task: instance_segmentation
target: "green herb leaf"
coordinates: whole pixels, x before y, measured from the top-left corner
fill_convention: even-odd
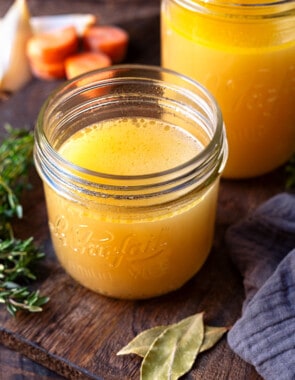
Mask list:
[[[10,314],[15,315],[18,310],[26,310],[32,312],[37,312],[42,310],[41,306],[48,301],[48,297],[41,296],[38,291],[30,291],[26,285],[27,283],[36,279],[36,276],[33,271],[34,264],[40,259],[44,257],[44,253],[34,246],[33,238],[23,240],[15,239],[11,222],[13,217],[22,218],[23,214],[23,210],[20,201],[20,197],[24,188],[29,188],[28,175],[29,168],[32,163],[33,141],[33,133],[23,129],[14,129],[7,124],[6,129],[8,133],[8,137],[4,139],[0,146],[0,303],[4,304]]]
[[[169,380],[176,380],[190,370],[198,354],[202,344],[204,336],[204,332],[203,313],[199,313],[181,321],[178,323],[171,325],[160,334],[154,341],[143,360],[140,373],[141,375],[141,380]]]
[[[19,201],[19,198],[23,190],[29,186],[28,179],[28,170],[32,163],[33,141],[33,133],[24,129],[13,129],[10,125],[6,125],[5,127],[8,133],[8,137],[2,141],[0,148],[0,221],[14,216],[21,217],[22,215],[22,208]]]

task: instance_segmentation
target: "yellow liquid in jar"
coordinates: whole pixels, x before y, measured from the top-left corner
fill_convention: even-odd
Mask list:
[[[186,202],[182,202],[176,207],[168,203],[166,207],[147,213],[140,209],[128,212],[128,207],[122,212],[110,207],[107,211],[99,206],[99,199],[97,207],[87,206],[87,201],[83,202],[83,193],[81,197],[81,203],[68,200],[53,190],[46,184],[45,188],[50,228],[55,251],[61,264],[72,277],[91,290],[107,295],[119,298],[132,299],[145,298],[160,295],[179,288],[198,271],[206,259],[211,247],[214,228],[218,184],[218,180],[202,191],[198,196],[194,196]],[[130,175],[146,174],[172,168],[191,159],[204,147],[199,140],[181,129],[153,119],[135,119],[129,118],[102,122],[88,127],[71,136],[59,149],[59,153],[68,160],[87,169],[113,174]],[[103,199],[104,204],[112,203],[107,199]]]
[[[192,77],[204,85],[217,99],[222,112],[226,128],[229,147],[229,156],[223,175],[230,178],[244,178],[264,174],[283,164],[295,150],[295,38],[294,19],[261,21],[242,21],[238,19],[201,14],[181,7],[171,2],[162,9],[162,66],[175,70]],[[282,42],[282,30],[289,31],[288,42]],[[256,1],[248,1],[253,5]],[[261,11],[257,7],[257,15]],[[236,14],[240,13],[237,7]]]

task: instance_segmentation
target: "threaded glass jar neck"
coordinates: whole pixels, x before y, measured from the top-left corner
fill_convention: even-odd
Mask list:
[[[62,195],[73,200],[79,200],[81,193],[87,201],[95,203],[100,199],[117,206],[126,205],[126,200],[130,206],[152,205],[168,202],[197,189],[201,189],[214,181],[223,169],[227,156],[227,146],[221,113],[215,100],[201,85],[186,77],[168,70],[156,67],[137,65],[121,65],[89,73],[67,83],[50,96],[40,112],[35,129],[35,162],[42,179]],[[93,171],[73,164],[62,157],[58,149],[76,132],[88,126],[101,121],[127,117],[148,118],[158,119],[184,129],[193,136],[202,135],[207,142],[201,152],[187,162],[164,171],[157,171],[136,175],[120,175]]]
[[[235,0],[231,1],[225,0],[171,0],[176,3],[192,11],[202,12],[212,14],[226,14],[232,17],[235,16],[239,18],[247,16],[249,18],[255,19],[263,17],[264,18],[273,18],[291,16],[295,15],[295,0],[285,0],[281,1],[273,0],[260,1],[254,0]]]

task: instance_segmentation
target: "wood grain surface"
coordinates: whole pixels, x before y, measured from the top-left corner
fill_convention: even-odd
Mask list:
[[[234,181],[222,180],[218,205],[215,238],[213,247],[207,262],[199,273],[181,289],[165,296],[143,301],[123,301],[107,298],[86,290],[70,278],[59,265],[55,257],[50,240],[42,183],[33,169],[30,177],[34,188],[23,196],[24,219],[16,223],[16,236],[25,238],[32,235],[44,247],[46,258],[37,271],[39,276],[38,285],[43,293],[52,298],[42,313],[32,314],[20,313],[13,319],[4,309],[0,308],[0,366],[0,380],[49,379],[89,379],[122,380],[139,379],[140,358],[133,356],[116,356],[117,352],[137,334],[143,330],[161,324],[169,324],[197,312],[204,311],[207,324],[231,326],[239,316],[244,295],[241,278],[229,259],[224,235],[228,227],[242,218],[271,196],[283,190],[284,182],[283,169],[263,177],[245,181]],[[131,41],[126,62],[156,64],[160,63],[159,1],[87,0],[27,0],[33,15],[81,12],[91,12],[97,14],[104,22],[122,26],[130,33]],[[257,380],[261,378],[254,369],[231,351],[224,337],[213,349],[201,355],[191,371],[183,379],[228,380]],[[21,91],[0,103],[0,124],[8,122],[15,126],[33,128],[39,109],[48,95],[60,83],[54,82],[42,82],[35,79]],[[0,0],[0,16],[4,14],[12,1]]]

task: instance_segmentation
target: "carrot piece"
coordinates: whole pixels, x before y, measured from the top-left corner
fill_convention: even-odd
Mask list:
[[[66,75],[67,79],[71,79],[81,74],[94,70],[101,68],[107,67],[111,65],[111,59],[105,54],[101,52],[82,52],[68,57],[65,61],[65,67]]]
[[[76,52],[78,48],[78,41],[79,43],[78,35],[76,29],[72,26],[62,28],[46,33],[37,34],[32,37],[29,41],[27,47],[27,53],[28,57],[32,60],[36,59],[41,60],[45,63],[60,62],[64,60],[68,56]]]
[[[117,63],[121,62],[125,58],[127,50],[129,40],[129,36],[127,32],[119,27],[108,25],[103,25],[99,26],[93,26],[88,28],[84,31],[83,38],[83,45],[86,50],[96,51],[100,51],[110,56],[113,63]]]
[[[30,60],[30,62],[31,70],[34,76],[40,79],[49,80],[61,79],[65,77],[65,66],[63,61],[59,62],[54,62],[48,63],[41,60],[33,59],[35,60]]]
[[[34,59],[35,60],[30,60],[30,62],[31,70],[34,76],[40,79],[48,80],[53,80],[65,78],[65,66],[63,61],[59,62],[50,62],[52,63],[43,62],[42,60]]]

